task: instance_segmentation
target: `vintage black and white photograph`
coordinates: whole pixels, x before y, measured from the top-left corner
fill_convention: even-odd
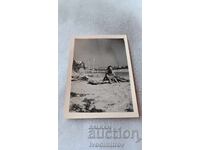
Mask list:
[[[68,100],[67,110],[68,114],[76,115],[77,112],[80,115],[86,113],[87,115],[94,114],[102,114],[99,116],[104,117],[103,114],[108,114],[108,117],[120,117],[119,113],[123,113],[124,118],[128,113],[127,117],[137,117],[138,115],[137,103],[134,85],[133,75],[131,62],[126,36],[112,36],[110,37],[106,35],[104,39],[101,35],[100,37],[93,38],[75,38],[72,53],[71,65],[70,76],[70,86]],[[95,116],[93,115],[93,119]]]

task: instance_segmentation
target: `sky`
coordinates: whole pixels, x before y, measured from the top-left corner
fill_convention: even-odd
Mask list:
[[[75,60],[82,61],[86,64],[86,67],[93,68],[98,68],[102,67],[104,68],[110,65],[115,66],[125,66],[127,65],[127,61],[125,48],[124,41],[123,39],[76,39],[75,42],[74,56]]]

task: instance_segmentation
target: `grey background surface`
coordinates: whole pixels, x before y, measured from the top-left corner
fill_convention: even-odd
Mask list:
[[[114,34],[127,34],[130,47],[134,73],[136,88],[137,95],[139,106],[140,113],[141,115],[142,87],[142,65],[141,61],[142,57],[142,32],[141,25],[142,21],[141,12],[142,7],[141,0],[72,0],[59,0],[59,21],[58,19],[59,27],[59,48],[58,77],[59,96],[58,105],[59,109],[58,116],[58,135],[59,139],[58,144],[59,150],[83,150],[96,149],[94,148],[89,148],[90,142],[96,143],[107,142],[116,142],[114,143],[120,142],[125,144],[123,150],[142,150],[142,141],[136,142],[136,139],[123,139],[119,140],[113,139],[100,139],[92,140],[88,139],[88,133],[90,125],[109,126],[116,129],[121,127],[124,130],[131,130],[138,131],[140,138],[142,133],[142,121],[141,117],[138,119],[98,119],[76,120],[64,120],[64,98],[66,79],[68,62],[69,54],[70,42],[73,37],[81,35]],[[105,149],[120,149],[118,148],[102,148]]]

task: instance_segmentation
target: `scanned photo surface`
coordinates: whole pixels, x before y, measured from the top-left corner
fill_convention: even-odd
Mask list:
[[[69,112],[118,112],[134,112],[133,107],[131,89],[127,59],[124,40],[122,39],[76,39],[74,45],[73,60],[72,69],[71,84],[70,97],[69,108]]]

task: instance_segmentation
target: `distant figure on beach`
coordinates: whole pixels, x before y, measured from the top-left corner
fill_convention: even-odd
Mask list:
[[[79,70],[82,68],[85,70],[86,69],[85,65],[86,64],[82,61],[73,60],[73,66],[72,71],[73,69],[72,76],[72,81],[82,80],[87,81],[88,79],[88,77],[86,75],[82,74],[81,74]]]
[[[78,73],[81,68],[86,69],[85,65],[86,64],[82,61],[73,60],[73,71],[77,73]]]
[[[105,77],[103,78],[103,82],[108,81],[110,84],[114,82],[128,82],[130,81],[126,79],[118,76],[114,74],[116,73],[113,72],[113,67],[110,65],[109,65],[106,70]]]

